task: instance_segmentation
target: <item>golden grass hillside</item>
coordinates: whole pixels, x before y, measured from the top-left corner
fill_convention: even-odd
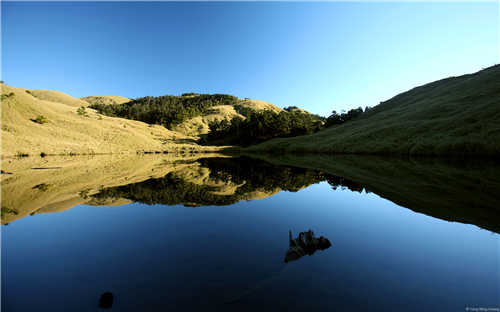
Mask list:
[[[63,99],[54,99],[54,94],[61,95],[51,91],[45,92],[43,97],[53,100],[42,100],[40,94],[36,97],[26,90],[12,87],[2,84],[1,107],[1,131],[2,157],[21,155],[42,155],[81,154],[124,153],[178,151],[208,151],[221,149],[214,147],[202,147],[193,143],[193,138],[177,132],[168,130],[161,126],[149,125],[139,121],[103,116],[88,108],[81,114],[76,113],[80,105],[67,104],[84,102],[64,94]]]
[[[292,138],[271,140],[249,148],[249,152],[268,152],[287,153],[292,152],[329,153],[386,154],[437,155],[500,155],[500,64],[472,74],[444,79],[415,88],[380,104],[358,118],[338,126],[334,126],[314,134]]]
[[[208,112],[201,116],[197,116],[189,119],[174,127],[173,130],[180,132],[188,136],[198,137],[201,135],[209,133],[209,124],[215,121],[218,122],[222,120],[230,120],[237,117],[244,119],[246,118],[236,110],[234,105],[219,105],[211,108]],[[248,99],[240,99],[237,104],[243,109],[250,111],[255,111],[255,112],[267,110],[273,111],[278,113],[284,110],[270,103],[264,101]]]
[[[38,99],[41,100],[64,104],[75,107],[85,106],[85,107],[89,105],[88,102],[82,100],[71,96],[62,92],[53,90],[24,90],[29,94]],[[25,89],[20,89],[23,90]]]
[[[209,112],[201,116],[197,116],[189,119],[175,126],[173,129],[174,130],[188,136],[197,136],[208,133],[210,131],[209,124],[215,121],[230,120],[236,117],[245,118],[245,117],[237,112],[233,106],[229,105],[219,105],[211,108]]]
[[[247,99],[242,99],[244,100],[240,100],[240,105],[244,107],[246,107],[255,111],[271,110],[277,113],[278,113],[284,110],[270,103],[263,101],[259,100]]]
[[[100,104],[109,105],[122,104],[131,101],[131,99],[125,97],[119,96],[89,96],[80,98],[82,100],[88,103],[89,104]]]

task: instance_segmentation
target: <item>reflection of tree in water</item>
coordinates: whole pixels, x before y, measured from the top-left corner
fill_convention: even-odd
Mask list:
[[[332,187],[335,191],[338,188],[346,188],[352,191],[358,192],[361,193],[365,188],[361,185],[357,183],[346,178],[332,175],[326,175],[326,179],[327,181]]]
[[[278,189],[293,191],[297,191],[304,187],[323,181],[325,178],[323,174],[317,171],[292,167],[275,166],[263,161],[246,158],[222,159],[211,158],[199,160],[200,166],[210,168],[210,180],[219,182],[241,184],[233,194],[225,195],[214,193],[218,190],[215,186],[195,184],[175,175],[175,173],[170,173],[161,178],[148,180],[143,182],[121,186],[102,189],[98,194],[93,195],[91,203],[98,203],[110,198],[124,198],[134,201],[149,204],[159,204],[174,205],[183,204],[187,206],[218,205],[229,205],[244,199],[246,194],[256,191],[272,192]]]
[[[323,250],[328,249],[331,245],[330,241],[326,237],[320,236],[319,238],[315,237],[314,232],[310,230],[306,232],[300,232],[297,238],[293,239],[291,231],[289,233],[289,248],[286,253],[284,260],[285,264],[287,262],[296,260],[306,255],[310,255],[314,254],[318,250]]]
[[[317,170],[307,169],[295,167],[273,165],[264,161],[246,157],[229,159],[219,158],[208,158],[199,160],[201,165],[210,168],[210,176],[211,178],[225,182],[231,181],[237,184],[245,183],[241,191],[252,191],[258,188],[262,190],[269,191],[275,190],[277,187],[283,190],[295,192],[305,187],[325,180],[325,175]]]
[[[112,198],[125,198],[137,202],[148,204],[158,204],[173,205],[184,204],[187,206],[212,205],[229,205],[239,201],[233,196],[228,196],[213,194],[215,188],[210,186],[200,185],[188,182],[176,176],[171,172],[164,177],[157,179],[150,179],[146,181],[122,186],[106,188],[91,197],[97,202]]]
[[[217,187],[209,185],[201,185],[187,181],[174,173],[170,173],[161,178],[151,179],[138,183],[102,189],[98,194],[93,195],[90,203],[98,204],[104,202],[108,199],[124,198],[134,201],[149,204],[182,205],[189,206],[218,205],[230,205],[246,198],[245,195],[256,191],[272,193],[277,189],[295,192],[310,185],[326,180],[335,188],[339,186],[344,186],[352,190],[361,192],[363,188],[354,182],[338,177],[328,175],[316,170],[284,166],[278,166],[256,159],[242,157],[240,158],[206,158],[198,161],[201,166],[210,169],[210,181],[238,184],[239,186],[233,194],[217,194]]]

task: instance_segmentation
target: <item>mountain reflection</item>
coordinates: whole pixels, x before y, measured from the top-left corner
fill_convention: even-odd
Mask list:
[[[313,184],[325,181],[334,189],[343,189],[358,192],[373,193],[412,210],[445,220],[472,224],[500,234],[500,164],[452,163],[440,161],[422,161],[363,156],[328,157],[324,156],[292,156],[273,158],[267,161],[246,157],[229,158],[218,155],[205,155],[204,158],[184,156],[170,158],[133,156],[105,158],[93,157],[86,159],[75,158],[46,160],[41,164],[34,164],[29,160],[5,162],[5,169],[14,174],[2,175],[2,225],[30,215],[62,211],[80,204],[109,206],[138,202],[147,204],[182,205],[190,207],[230,205],[244,200],[249,201],[269,197],[281,191],[296,192]],[[52,170],[33,170],[34,167],[60,168]]]
[[[217,205],[230,205],[243,200],[252,200],[270,196],[280,191],[297,191],[312,184],[318,183],[326,179],[325,175],[319,171],[294,167],[277,166],[263,161],[245,157],[239,158],[210,158],[198,160],[198,166],[189,171],[174,171],[161,178],[150,179],[143,182],[114,187],[106,188],[91,196],[90,204],[99,204],[121,198],[148,204],[177,205],[181,204],[191,207]]]

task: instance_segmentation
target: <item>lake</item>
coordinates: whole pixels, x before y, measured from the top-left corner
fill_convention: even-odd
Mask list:
[[[100,311],[105,305],[117,311],[433,311],[500,310],[500,164],[483,160],[474,162],[349,156],[282,156],[271,159],[234,158],[218,155],[193,156],[145,155],[13,159],[3,163],[2,187],[2,311]],[[112,293],[103,302],[99,300],[106,291]]]

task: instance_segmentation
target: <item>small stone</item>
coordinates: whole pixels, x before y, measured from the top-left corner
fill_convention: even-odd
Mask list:
[[[99,307],[106,309],[108,309],[112,307],[113,303],[113,294],[110,292],[106,292],[102,294],[99,300]]]

